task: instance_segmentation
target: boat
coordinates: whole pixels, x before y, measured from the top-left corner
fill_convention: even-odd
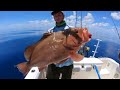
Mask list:
[[[96,58],[95,55],[97,52],[97,50],[99,46],[99,44],[101,40],[99,39],[97,39],[98,41],[97,45],[93,45],[96,46],[93,56],[88,57],[84,57],[83,60],[82,60],[78,62],[73,61],[75,62],[73,63],[74,67],[72,73],[72,78],[70,79],[120,79],[120,64],[113,59],[108,57],[100,57]],[[47,68],[46,68],[42,71],[40,73],[38,67],[32,67],[31,69],[25,77],[24,79],[46,79],[46,72]],[[61,77],[60,78],[61,80]]]
[[[96,45],[93,46],[97,47],[94,49],[96,50],[91,52],[93,52],[93,55],[88,57],[88,53],[88,52],[90,48],[88,46],[86,50],[87,56],[87,57],[84,57],[83,60],[79,61],[80,62],[75,62],[75,60],[73,64],[74,66],[72,73],[72,78],[70,79],[120,79],[120,64],[115,60],[109,57],[95,57],[95,56],[97,52],[98,47],[100,47],[99,45],[102,40],[98,39],[95,39],[98,41]],[[43,71],[39,72],[38,67],[32,67],[28,74],[26,75],[25,79],[46,79],[46,72],[47,68],[46,67]],[[77,22],[77,10],[75,14],[76,15],[76,19],[75,26],[76,28]],[[83,52],[78,51],[78,53],[82,54],[84,53],[84,49]],[[81,29],[82,27],[82,17],[81,19]],[[115,28],[116,26],[113,20],[112,20],[114,24]],[[81,18],[82,16],[82,11],[81,13]],[[120,38],[119,34],[117,33],[119,37]],[[116,27],[116,30],[118,33],[117,29]],[[84,45],[83,48],[85,48]],[[119,54],[120,56],[120,53]],[[61,77],[60,78],[61,80]]]

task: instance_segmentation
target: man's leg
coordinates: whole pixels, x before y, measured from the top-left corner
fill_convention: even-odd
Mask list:
[[[73,64],[69,66],[65,66],[61,68],[62,78],[60,79],[71,79],[72,76]]]
[[[57,67],[53,64],[49,65],[48,66],[46,74],[46,78],[49,79],[59,79],[60,74],[59,69],[58,67]]]

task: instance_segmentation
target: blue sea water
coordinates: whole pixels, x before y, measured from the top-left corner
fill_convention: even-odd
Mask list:
[[[28,35],[26,34],[32,33],[34,32],[30,31],[28,32],[22,32],[16,33],[18,32],[10,33],[9,32],[10,36],[9,36],[3,40],[2,37],[3,37],[5,36],[1,34],[1,39],[0,40],[3,42],[0,42],[0,79],[24,79],[24,77],[22,73],[17,69],[15,65],[16,65],[22,62],[26,61],[24,57],[24,51],[26,47],[36,42],[41,38],[42,34],[34,34]],[[120,49],[120,44],[118,44],[111,42],[105,41],[103,41],[99,43],[100,46],[97,51],[98,53],[94,56],[97,57],[108,57],[112,58],[118,62],[120,63],[119,59],[118,58],[118,49]],[[86,45],[90,47],[90,53],[89,51],[88,55],[91,56],[94,54],[91,52],[95,50],[95,48],[94,44],[97,44],[97,40],[92,39],[91,41],[86,44]],[[17,37],[12,37],[12,35],[14,35]],[[23,36],[24,33],[26,35],[24,36]],[[22,34],[22,36],[20,36],[21,34]]]
[[[1,43],[0,41],[0,79],[23,79],[24,77],[19,71],[16,67],[16,66],[18,63],[26,61],[24,57],[24,51],[26,47],[36,42],[40,39],[42,35],[33,35],[29,36],[29,35],[25,37],[18,37],[14,38],[10,37],[9,36],[10,40],[8,38],[7,42],[5,39],[3,42],[3,39]],[[16,34],[16,36],[23,33],[24,34],[23,32]]]
[[[107,41],[101,41],[99,44],[99,46],[97,50],[97,54],[96,52],[95,57],[108,57],[113,59],[117,62],[120,63],[120,61],[118,57],[118,50],[120,50],[120,45],[118,41],[118,44],[113,42]],[[86,45],[90,47],[89,56],[93,56],[93,52],[91,52],[96,50],[94,49],[97,48],[93,45],[96,45],[98,41],[96,39],[92,39],[91,41],[86,44]]]

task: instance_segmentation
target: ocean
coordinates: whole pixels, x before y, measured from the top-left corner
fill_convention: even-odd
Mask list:
[[[31,32],[25,32],[13,33],[9,33],[5,38],[5,35],[4,34],[0,34],[1,35],[0,42],[0,79],[24,79],[24,77],[22,73],[20,72],[19,71],[16,67],[16,65],[22,62],[25,62],[26,61],[24,55],[24,51],[26,48],[28,46],[35,43],[36,42],[41,38],[42,34],[38,33],[39,34],[34,34],[39,31],[32,30]],[[119,64],[120,62],[118,58],[118,49],[120,49],[120,44],[112,43],[114,42],[105,41],[101,41],[99,45],[100,46],[97,51],[99,53],[96,53],[95,57],[108,57],[112,58],[118,62]],[[96,39],[92,39],[91,41],[86,44],[86,45],[90,47],[90,51],[88,52],[88,56],[92,56],[93,54],[92,50],[93,51],[95,50],[95,46],[93,45],[97,44],[97,40]]]
[[[15,33],[12,35],[15,35],[16,34],[16,38],[11,35],[7,38],[3,40],[0,40],[3,42],[0,42],[0,79],[24,79],[24,77],[20,71],[19,73],[19,71],[16,67],[16,66],[18,63],[26,61],[24,57],[24,51],[26,48],[28,46],[35,43],[36,42],[40,39],[42,35],[38,34],[33,35],[29,35],[29,34],[28,32],[28,36],[25,36],[17,37],[18,36],[21,34],[24,35],[22,34],[26,34],[26,31],[25,33],[21,32],[19,33]],[[32,31],[31,33],[33,33]],[[4,38],[4,35],[3,36]]]

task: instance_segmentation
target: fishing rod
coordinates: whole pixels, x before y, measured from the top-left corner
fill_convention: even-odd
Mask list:
[[[75,23],[75,27],[77,27],[77,12],[76,10],[75,16],[76,20]]]
[[[75,23],[75,27],[77,27],[77,11],[75,11],[75,21],[76,19]],[[81,23],[81,29],[82,27],[82,10],[81,13],[81,21],[80,19]]]
[[[81,12],[81,29],[82,27],[82,10]]]
[[[117,33],[119,39],[120,39],[120,35],[118,31],[117,27],[113,19],[114,18],[111,18],[113,23],[115,27],[115,29]]]
[[[118,37],[120,41],[120,35],[118,31],[118,29],[112,17],[111,18],[111,19],[113,23],[118,36]],[[118,57],[120,61],[120,50],[118,50]]]

